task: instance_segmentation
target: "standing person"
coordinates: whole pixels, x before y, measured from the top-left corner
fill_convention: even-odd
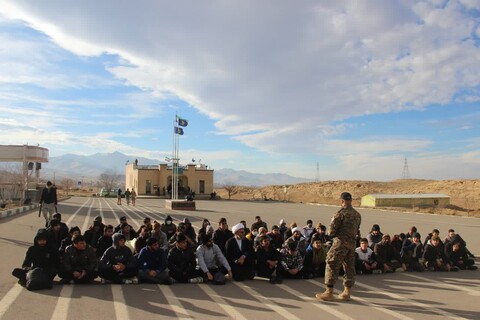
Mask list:
[[[57,197],[56,188],[54,188],[51,181],[47,181],[46,186],[43,188],[41,196],[40,203],[42,206],[42,212],[46,222],[44,227],[48,227],[50,222],[53,218],[53,214],[54,214],[57,203]]]
[[[119,188],[117,192],[117,205],[121,205],[122,204],[121,202],[122,190]]]
[[[350,291],[354,284],[355,268],[355,252],[356,244],[355,239],[361,223],[361,216],[352,206],[352,195],[346,191],[341,194],[341,204],[342,208],[335,214],[331,221],[329,234],[333,240],[332,248],[327,252],[326,263],[325,282],[326,288],[325,292],[316,294],[316,298],[319,300],[329,301],[333,300],[333,290],[334,284],[338,276],[339,270],[343,264],[345,272],[343,284],[345,289],[339,296],[339,298],[346,301],[350,300]]]
[[[132,188],[131,195],[132,205],[135,206],[135,205],[137,194],[134,188]]]
[[[129,188],[127,188],[124,194],[125,196],[125,198],[128,206],[130,204],[130,200],[131,192],[130,193]]]

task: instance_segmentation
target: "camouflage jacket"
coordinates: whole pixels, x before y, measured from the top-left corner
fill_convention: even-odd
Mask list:
[[[350,248],[355,249],[356,244],[355,239],[361,223],[361,216],[351,205],[346,208],[341,208],[333,217],[331,221],[330,227],[329,234],[336,241],[341,241],[342,244]]]

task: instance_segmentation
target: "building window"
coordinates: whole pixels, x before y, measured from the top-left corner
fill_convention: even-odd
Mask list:
[[[204,194],[205,192],[205,182],[204,180],[200,180],[199,183],[199,192],[200,194]]]

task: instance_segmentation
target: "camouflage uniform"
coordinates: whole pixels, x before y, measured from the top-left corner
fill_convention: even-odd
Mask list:
[[[333,286],[337,278],[341,266],[343,265],[345,270],[344,281],[343,283],[345,287],[351,288],[354,284],[355,268],[355,247],[356,249],[355,237],[359,229],[361,221],[361,216],[350,204],[349,206],[338,211],[332,219],[330,226],[329,234],[333,239],[333,244],[327,254],[326,260],[325,283],[328,286]]]

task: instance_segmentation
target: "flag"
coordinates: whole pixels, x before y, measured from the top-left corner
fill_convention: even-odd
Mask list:
[[[181,118],[177,116],[176,119],[179,126],[184,127],[188,126],[188,120],[184,119]]]
[[[183,135],[184,133],[183,129],[178,127],[174,127],[174,133],[176,134]]]

